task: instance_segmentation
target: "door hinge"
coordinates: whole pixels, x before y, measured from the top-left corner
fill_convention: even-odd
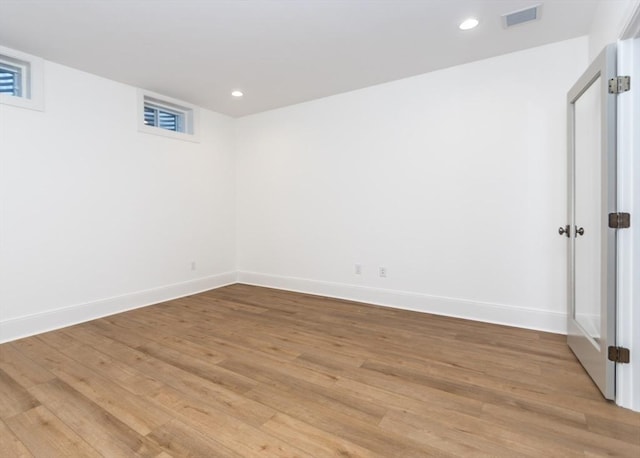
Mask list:
[[[625,92],[630,90],[630,76],[618,76],[609,80],[609,93],[613,94],[617,94]]]
[[[617,213],[610,213],[608,216],[608,225],[610,228],[619,229],[630,228],[630,213],[619,212]]]
[[[630,350],[626,348],[622,347],[608,346],[608,360],[618,363],[630,363]]]

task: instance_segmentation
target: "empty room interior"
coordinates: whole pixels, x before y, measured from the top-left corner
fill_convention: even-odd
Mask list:
[[[0,457],[235,457],[640,456],[640,0],[126,0],[0,0]]]

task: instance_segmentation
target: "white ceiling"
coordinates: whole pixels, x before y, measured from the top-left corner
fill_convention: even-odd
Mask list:
[[[472,61],[588,34],[597,0],[273,0],[0,0],[0,44],[98,75],[161,93],[233,116],[241,116],[339,93]],[[503,29],[500,18],[501,14],[542,3],[541,20]],[[469,15],[478,18],[481,24],[474,30],[463,32],[456,26]],[[241,89],[246,94],[241,100],[229,95],[233,89]]]

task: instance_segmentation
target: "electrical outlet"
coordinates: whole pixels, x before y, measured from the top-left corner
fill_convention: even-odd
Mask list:
[[[383,278],[386,278],[387,276],[387,268],[385,267],[379,267],[379,276]]]
[[[358,275],[362,275],[362,265],[360,264],[355,264],[355,274]]]
[[[197,262],[193,261],[191,263],[191,270],[194,271],[196,270],[196,263]]]

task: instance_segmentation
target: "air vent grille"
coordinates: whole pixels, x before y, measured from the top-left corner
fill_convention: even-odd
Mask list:
[[[536,5],[525,9],[516,11],[503,15],[503,23],[505,27],[510,27],[527,22],[533,21],[539,19],[540,15],[540,5]]]

